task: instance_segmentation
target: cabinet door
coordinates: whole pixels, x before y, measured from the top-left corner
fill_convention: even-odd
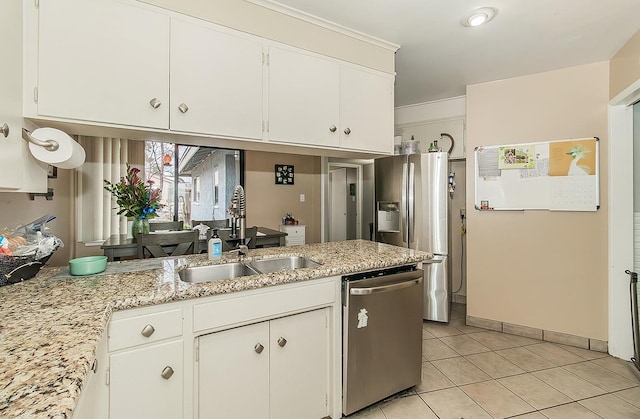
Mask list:
[[[110,360],[110,417],[119,419],[132,418],[176,419],[182,417],[183,373],[183,344],[181,340],[144,347],[111,355]],[[173,370],[173,374],[167,378],[169,369]]]
[[[199,338],[198,373],[198,417],[202,419],[217,418],[269,418],[269,322],[256,324],[206,335]]]
[[[73,413],[73,419],[105,419],[109,417],[109,391],[106,378],[109,367],[108,363],[107,342],[106,336],[103,336],[97,348],[96,353],[92,366],[92,370],[88,374],[85,384],[81,391],[78,403]]]
[[[215,30],[209,26],[173,19],[171,30],[171,130],[254,139],[262,139],[263,80],[262,43],[249,37],[242,37]]]
[[[270,417],[281,419],[321,418],[329,415],[328,401],[328,380],[329,362],[328,309],[322,309],[270,321],[271,354],[270,383],[271,398]]]
[[[21,137],[21,130],[23,125],[22,112],[22,42],[23,2],[19,0],[2,0],[0,4],[0,49],[2,53],[2,65],[0,65],[0,128],[6,124],[8,131],[7,136],[0,132],[0,166],[3,174],[0,178],[0,191],[41,192],[46,192],[47,186],[46,167],[38,164],[30,153],[27,144]]]
[[[12,188],[16,189],[22,186],[23,177],[21,157],[23,151],[22,147],[21,130],[22,126],[21,119],[22,100],[20,95],[22,75],[22,29],[21,25],[22,19],[22,2],[18,0],[8,0],[0,3],[0,43],[3,53],[3,62],[0,66],[0,90],[2,94],[0,101],[0,128],[5,124],[9,130],[7,138],[0,132],[0,162],[4,175],[0,177],[0,188]]]
[[[342,65],[340,75],[340,147],[349,149],[370,151],[393,154],[393,80],[392,76],[383,75],[362,69]]]
[[[40,0],[39,33],[38,114],[45,116],[168,129],[169,117],[169,18],[138,6],[111,0]],[[156,109],[151,103],[154,99],[161,103]]]
[[[335,147],[339,145],[338,127],[339,123],[339,65],[332,61],[299,52],[270,47],[269,54],[269,139],[273,141]]]

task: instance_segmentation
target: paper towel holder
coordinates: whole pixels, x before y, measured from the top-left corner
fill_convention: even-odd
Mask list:
[[[23,139],[27,141],[42,147],[49,151],[54,151],[58,150],[59,146],[57,141],[51,139],[47,140],[41,140],[36,138],[31,135],[31,132],[24,128],[22,130],[22,135]]]

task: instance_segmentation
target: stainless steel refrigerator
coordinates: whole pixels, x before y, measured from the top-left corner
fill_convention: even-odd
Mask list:
[[[450,285],[448,277],[448,154],[443,152],[393,156],[375,160],[376,241],[433,253],[434,259],[423,267],[425,274],[423,319],[448,323],[450,315]]]

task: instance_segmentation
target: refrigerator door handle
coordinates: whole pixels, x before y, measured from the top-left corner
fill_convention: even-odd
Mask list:
[[[407,223],[406,217],[407,213],[407,187],[408,169],[406,161],[402,168],[402,185],[401,208],[401,219],[402,227],[401,225],[402,235],[402,241],[408,244],[407,233],[408,228]]]
[[[408,213],[409,211],[408,220],[409,237],[412,241],[415,237],[415,176],[415,164],[410,162],[409,171],[409,179],[408,206],[409,204]]]

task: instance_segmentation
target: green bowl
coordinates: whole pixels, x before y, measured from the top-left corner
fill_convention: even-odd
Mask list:
[[[69,260],[69,268],[70,274],[78,276],[83,275],[90,275],[98,273],[105,271],[107,263],[107,256],[90,256]]]

